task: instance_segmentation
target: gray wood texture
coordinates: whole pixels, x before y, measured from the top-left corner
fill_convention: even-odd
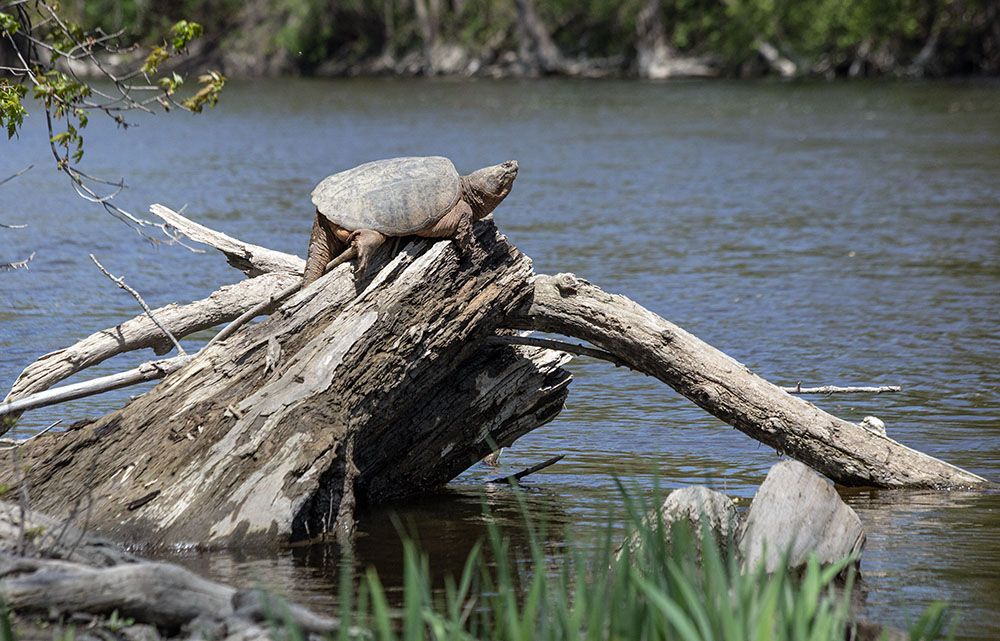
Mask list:
[[[329,536],[352,527],[353,504],[423,491],[446,482],[493,450],[490,441],[502,446],[558,415],[571,376],[559,367],[566,355],[536,348],[486,345],[484,340],[530,292],[531,261],[499,236],[491,221],[481,221],[469,254],[460,259],[451,241],[416,241],[390,260],[383,251],[371,278],[356,283],[346,265],[325,275],[323,282],[292,297],[272,316],[203,351],[195,360],[125,407],[80,428],[34,439],[19,448],[20,465],[32,469],[26,480],[11,477],[14,466],[0,460],[0,483],[28,486],[33,506],[62,518],[77,497],[87,496],[92,529],[118,540],[148,544],[196,543],[231,544]]]
[[[702,408],[751,437],[812,467],[836,482],[852,486],[903,487],[983,487],[993,485],[985,479],[830,414],[766,381],[741,363],[625,297],[611,294],[571,274],[535,276],[533,296],[510,319],[511,326],[563,334],[587,341],[621,359],[627,366],[658,378]]]

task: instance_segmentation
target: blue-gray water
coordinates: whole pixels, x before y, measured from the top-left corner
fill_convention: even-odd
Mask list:
[[[231,85],[217,109],[205,114],[144,117],[128,131],[117,131],[94,113],[87,136],[86,170],[131,185],[115,202],[140,215],[157,201],[241,239],[303,255],[311,222],[310,190],[325,175],[368,160],[399,155],[447,154],[462,172],[516,157],[522,166],[512,193],[494,215],[498,225],[544,274],[568,271],[637,301],[716,346],[777,384],[892,384],[904,387],[902,394],[810,399],[848,421],[880,416],[894,439],[1000,482],[1000,84],[989,82],[786,84],[710,82],[652,84],[624,81],[328,81],[282,80]],[[0,179],[33,163],[34,170],[0,187],[0,223],[27,223],[25,230],[0,230],[0,261],[19,260],[36,251],[29,272],[0,273],[0,384],[5,390],[32,359],[137,314],[135,301],[100,274],[86,255],[93,253],[155,306],[192,300],[240,277],[217,253],[195,254],[179,247],[155,247],[96,207],[78,199],[47,153],[42,115],[33,111],[19,140],[0,143]],[[647,492],[657,481],[667,488],[699,483],[749,499],[777,455],[706,414],[654,379],[578,358],[567,407],[556,421],[519,441],[505,457],[515,470],[564,452],[564,461],[528,479],[530,503],[585,539],[620,510],[615,478]],[[990,639],[1000,636],[1000,496],[986,493],[861,491],[843,492],[869,529],[862,570],[868,589],[867,618],[901,627],[934,599],[949,599],[960,616],[959,638]],[[391,585],[402,557],[390,513],[415,526],[438,572],[458,567],[483,527],[480,506],[485,469],[473,469],[439,494],[361,515],[358,563],[376,565]],[[319,609],[329,607],[336,589],[335,549],[313,548],[274,553],[250,551],[180,557],[209,576],[244,583],[263,582]],[[130,390],[28,413],[18,428],[25,434],[60,418],[67,422],[112,410],[137,391]],[[150,353],[119,358],[84,373],[85,378],[130,368]],[[486,494],[493,508],[517,521],[509,490]]]

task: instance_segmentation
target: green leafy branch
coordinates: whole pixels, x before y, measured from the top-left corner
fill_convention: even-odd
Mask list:
[[[32,89],[32,98],[43,107],[49,132],[50,146],[58,168],[69,176],[74,188],[81,197],[104,206],[109,212],[154,242],[162,242],[140,232],[141,228],[160,224],[140,219],[109,202],[124,186],[124,182],[110,182],[87,175],[76,167],[84,155],[83,132],[93,110],[101,111],[122,127],[128,127],[124,114],[131,111],[150,112],[157,103],[166,111],[176,108],[196,113],[217,103],[226,78],[214,70],[201,74],[197,91],[184,99],[177,94],[185,79],[175,71],[157,77],[167,60],[185,55],[191,43],[203,35],[203,26],[185,19],[176,22],[160,45],[153,47],[143,61],[123,70],[111,68],[104,53],[128,53],[137,47],[120,48],[117,44],[122,32],[107,34],[99,28],[88,30],[65,18],[57,3],[37,0],[31,3],[13,1],[0,7],[0,40],[6,40],[16,59],[14,67],[4,67],[14,78],[0,80],[0,126],[6,128],[9,139],[17,135],[28,112],[23,102],[29,85]],[[62,60],[82,63],[113,83],[111,91],[78,76],[79,65],[55,65]],[[95,182],[116,188],[111,194],[99,195]],[[54,123],[61,123],[61,131],[55,131]]]

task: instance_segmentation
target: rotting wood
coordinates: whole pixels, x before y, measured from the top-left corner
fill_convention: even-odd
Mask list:
[[[854,486],[899,487],[947,487],[991,485],[985,479],[834,416],[786,392],[750,371],[746,366],[625,297],[610,294],[570,273],[553,276],[536,275],[532,298],[510,318],[511,327],[564,334],[587,341],[625,361],[628,366],[658,378],[701,407],[751,437],[812,467],[838,483]]]
[[[410,243],[387,264],[382,251],[368,278],[356,283],[348,266],[340,267],[296,295],[270,317],[203,351],[197,358],[122,409],[78,429],[34,439],[20,448],[20,464],[32,470],[27,480],[33,504],[57,517],[65,516],[69,501],[87,491],[92,528],[119,540],[151,544],[198,542],[210,545],[324,536],[336,531],[349,465],[358,469],[352,490],[360,503],[415,493],[443,484],[491,451],[490,443],[505,445],[554,417],[561,409],[570,375],[559,367],[568,357],[548,350],[482,344],[529,292],[530,261],[498,235],[491,221],[475,226],[476,241],[461,259],[450,241]],[[0,459],[0,477],[13,487],[20,484]],[[157,490],[159,494],[133,511],[126,508]],[[353,461],[343,455],[350,438],[354,444]]]

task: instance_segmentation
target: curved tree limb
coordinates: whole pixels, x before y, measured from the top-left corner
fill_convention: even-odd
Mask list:
[[[990,486],[990,481],[834,416],[801,399],[792,396],[750,371],[746,366],[625,297],[611,294],[569,273],[553,276],[535,276],[533,297],[509,319],[512,327],[559,333],[587,341],[614,354],[632,368],[656,377],[707,411],[751,437],[797,459],[842,485],[889,487],[923,487]]]

